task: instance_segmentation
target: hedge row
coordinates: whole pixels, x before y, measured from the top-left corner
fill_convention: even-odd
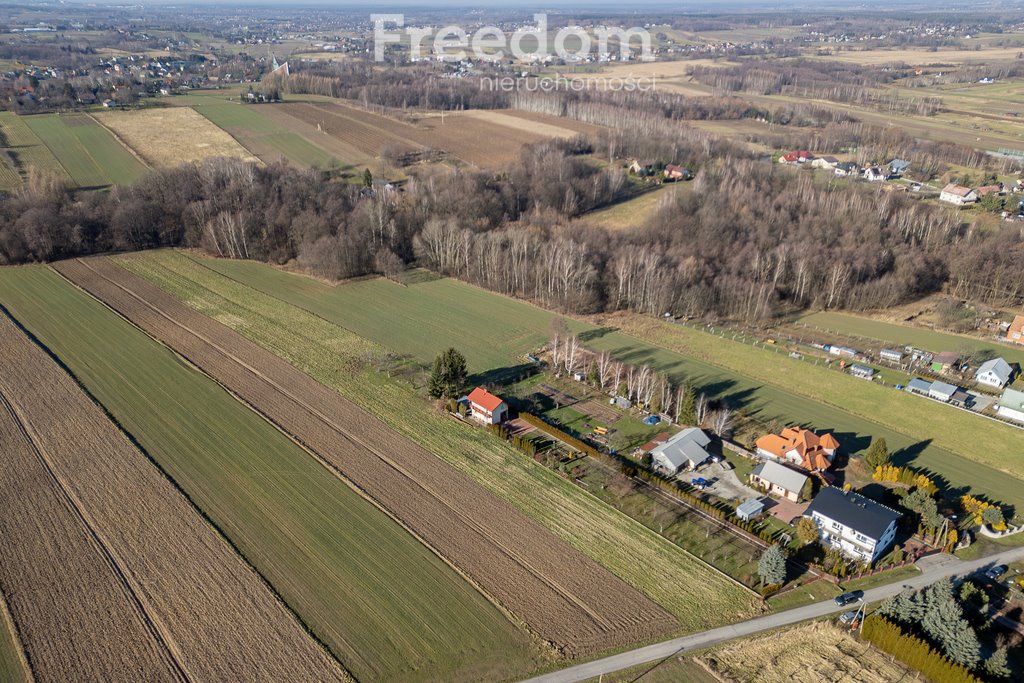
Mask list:
[[[918,671],[934,683],[982,683],[979,679],[964,667],[952,662],[925,641],[911,634],[906,633],[896,624],[875,613],[864,620],[861,636],[881,650],[895,657],[908,666]]]

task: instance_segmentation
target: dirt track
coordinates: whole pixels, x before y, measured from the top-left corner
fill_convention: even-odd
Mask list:
[[[0,441],[5,459],[0,471],[0,548],[0,575],[15,621],[38,679],[60,681],[121,680],[156,681],[340,681],[346,678],[338,665],[317,645],[263,583],[59,366],[34,345],[6,316],[0,315]]]
[[[407,526],[531,628],[571,656],[593,653],[672,631],[677,625],[673,617],[641,594],[436,457],[387,428],[383,423],[274,355],[105,259],[57,263],[57,270],[194,363],[293,436]]]

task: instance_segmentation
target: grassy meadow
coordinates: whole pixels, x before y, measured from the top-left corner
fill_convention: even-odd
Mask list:
[[[547,659],[540,646],[443,561],[288,438],[200,372],[45,267],[0,268],[0,302],[71,369],[74,374],[274,588],[283,599],[359,680],[421,681],[502,678],[527,673]]]
[[[457,422],[435,409],[409,381],[393,379],[370,365],[358,370],[364,358],[383,355],[387,349],[329,321],[221,275],[181,252],[159,251],[119,257],[120,264],[199,310],[229,326],[328,385],[494,492],[675,614],[688,632],[731,621],[751,611],[756,601],[754,595],[677,546],[480,429]],[[418,341],[440,349],[448,339],[429,339],[416,325],[442,308],[440,304],[410,320],[391,308],[393,301],[377,299],[377,304],[393,318],[392,338],[412,346]],[[258,266],[257,275],[281,276],[304,292],[312,281]],[[490,337],[485,326],[477,331],[481,339],[502,339],[500,330]],[[400,292],[417,290],[382,281],[382,291],[391,286]],[[497,297],[494,306],[523,306]],[[540,321],[547,315],[538,309],[531,309]]]
[[[886,343],[898,348],[908,345],[934,352],[990,349],[1011,363],[1019,363],[1024,367],[1024,346],[1004,344],[994,340],[987,340],[933,330],[925,328],[881,321],[863,317],[833,312],[819,312],[801,317],[797,322],[849,336],[855,336]]]
[[[23,169],[33,168],[41,172],[52,174],[64,179],[70,179],[70,176],[48,147],[26,123],[24,118],[12,112],[0,112],[0,131],[3,135],[4,143],[15,156]]]

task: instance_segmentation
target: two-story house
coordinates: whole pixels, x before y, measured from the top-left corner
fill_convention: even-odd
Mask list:
[[[900,513],[857,493],[844,491],[834,487],[822,488],[804,514],[818,525],[822,544],[839,550],[850,557],[870,563],[882,556],[894,542]]]

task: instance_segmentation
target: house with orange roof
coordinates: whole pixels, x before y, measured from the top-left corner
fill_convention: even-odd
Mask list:
[[[488,424],[501,424],[508,416],[508,406],[503,400],[480,387],[476,387],[468,396],[472,417]]]
[[[756,441],[757,453],[763,457],[790,463],[807,471],[825,471],[831,466],[832,460],[840,445],[832,434],[818,435],[813,431],[797,427],[785,428],[780,434],[770,434],[762,437]]]
[[[1006,337],[1008,341],[1019,344],[1024,344],[1024,314],[1015,317],[1008,330]]]

